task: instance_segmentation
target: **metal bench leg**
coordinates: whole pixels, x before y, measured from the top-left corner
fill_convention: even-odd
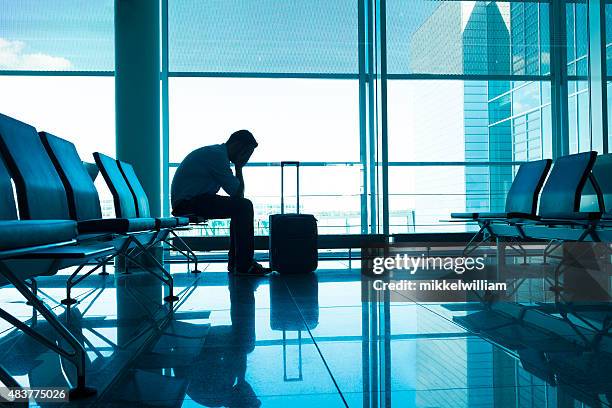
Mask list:
[[[172,275],[168,272],[155,256],[149,253],[146,247],[136,239],[133,241],[140,250],[139,254],[143,254],[153,261],[154,265],[157,269],[161,271],[162,277],[154,273],[148,268],[144,267],[140,261],[139,261],[131,255],[126,255],[130,260],[138,265],[145,270],[150,272],[164,283],[169,287],[169,295],[163,298],[168,302],[173,302],[179,299],[178,296],[174,295],[173,288],[173,279]]]
[[[186,243],[175,231],[171,230],[171,234],[183,245],[186,250],[186,252],[190,255],[192,260],[194,264],[194,268],[191,272],[196,274],[201,272],[198,268],[198,259],[196,254],[195,253]],[[171,245],[175,248],[177,247],[172,244]]]
[[[77,279],[74,279],[86,265],[86,263],[78,267],[70,276],[67,281],[66,286],[66,291],[67,295],[65,299],[61,300],[61,303],[65,305],[72,305],[78,302],[75,299],[71,297],[71,289],[87,277],[93,273],[100,268],[105,266],[109,261],[117,256],[117,254],[114,254],[107,257],[86,273],[82,275]]]
[[[35,295],[37,295],[38,287],[37,280],[36,282],[35,278],[31,278],[30,281],[30,286],[31,292]],[[32,306],[30,302],[28,301],[25,303],[29,306]]]
[[[102,272],[99,273],[100,276],[107,276],[110,274],[107,271],[107,263],[104,263],[102,267]]]

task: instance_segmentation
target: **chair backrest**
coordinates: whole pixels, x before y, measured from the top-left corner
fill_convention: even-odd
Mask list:
[[[116,217],[121,218],[137,218],[138,216],[134,197],[120,169],[116,160],[97,151],[94,155],[95,161],[113,197],[115,209]]]
[[[559,157],[555,162],[543,188],[540,200],[539,215],[544,218],[550,217],[553,218],[559,214],[567,214],[579,211],[582,192],[591,171],[595,162],[597,152],[586,152]]]
[[[87,162],[83,161],[82,163],[91,179],[94,183],[99,173],[99,170],[96,164],[94,163]]]
[[[0,158],[0,220],[17,220],[17,213],[13,193],[13,189],[10,175],[3,161]]]
[[[600,212],[612,213],[612,154],[606,154],[602,155],[598,155],[591,173],[591,183],[599,198]]]
[[[585,183],[584,187],[582,191],[580,205],[580,212],[603,212],[603,202],[592,172]]]
[[[120,169],[133,195],[136,204],[137,212],[139,217],[150,217],[150,210],[148,197],[132,165],[129,163],[117,160]]]
[[[34,127],[7,116],[0,114],[0,149],[15,184],[19,209],[20,219],[70,219],[67,197],[62,181],[44,147],[39,136]]]
[[[73,143],[46,132],[40,132],[40,137],[63,183],[67,194],[70,213],[71,218],[78,221],[83,220],[102,218],[101,207],[98,192]]]
[[[538,197],[543,186],[551,166],[553,160],[547,159],[523,163],[517,172],[507,196],[505,210],[508,213],[517,213],[535,215],[537,210]]]

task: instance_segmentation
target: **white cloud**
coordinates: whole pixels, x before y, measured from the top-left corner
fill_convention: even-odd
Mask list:
[[[68,70],[71,66],[71,62],[67,59],[61,57],[57,57],[41,53],[25,53],[26,44],[20,41],[12,41],[0,38],[0,70]]]

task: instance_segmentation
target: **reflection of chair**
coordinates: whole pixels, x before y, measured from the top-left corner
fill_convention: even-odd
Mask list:
[[[302,331],[309,331],[317,327],[319,319],[318,284],[318,279],[315,273],[280,276],[282,275],[273,275],[269,278],[270,290],[270,325],[272,330],[283,331],[283,368],[285,381],[299,381],[303,380],[302,365]],[[298,348],[298,373],[296,377],[289,377],[287,367],[289,343],[287,332],[298,332],[296,341]]]
[[[19,408],[27,408],[29,405],[28,401],[24,401],[18,402],[7,395],[2,395],[9,390],[7,388],[15,389],[13,390],[21,389],[20,385],[16,382],[12,376],[6,371],[2,365],[0,365],[0,382],[3,388],[0,391],[0,401],[5,399],[9,402],[6,403],[0,402],[0,406],[14,407]]]
[[[612,364],[612,357],[606,352],[590,351],[575,343],[574,334],[563,330],[558,324],[559,319],[551,316],[545,316],[536,310],[524,309],[524,321],[509,319],[507,315],[486,310],[466,316],[454,317],[454,321],[469,331],[495,344],[519,360],[526,371],[554,386],[563,387],[565,393],[575,399],[591,406],[602,406],[599,395],[612,396],[612,385],[609,380],[609,368]],[[541,323],[536,326],[531,323],[537,320]],[[537,314],[540,318],[536,319]]]

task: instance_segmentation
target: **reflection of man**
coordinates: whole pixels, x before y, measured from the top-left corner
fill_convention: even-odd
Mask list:
[[[250,158],[258,144],[252,134],[246,130],[240,130],[230,136],[226,143],[202,147],[191,152],[179,166],[172,181],[171,196],[174,216],[193,215],[209,219],[231,219],[230,228],[230,249],[228,255],[228,271],[232,273],[263,276],[270,271],[253,261],[254,247],[253,205],[250,200],[244,198],[244,189],[243,168]],[[230,196],[222,196],[217,194],[221,188]],[[234,164],[236,175],[232,173],[230,162]]]
[[[262,402],[257,398],[251,386],[246,380],[247,354],[253,351],[255,346],[255,303],[254,292],[258,283],[256,278],[230,278],[229,286],[231,305],[231,326],[212,326],[208,332],[200,354],[188,368],[185,376],[191,381],[187,393],[192,400],[209,407],[247,407],[258,408]]]

